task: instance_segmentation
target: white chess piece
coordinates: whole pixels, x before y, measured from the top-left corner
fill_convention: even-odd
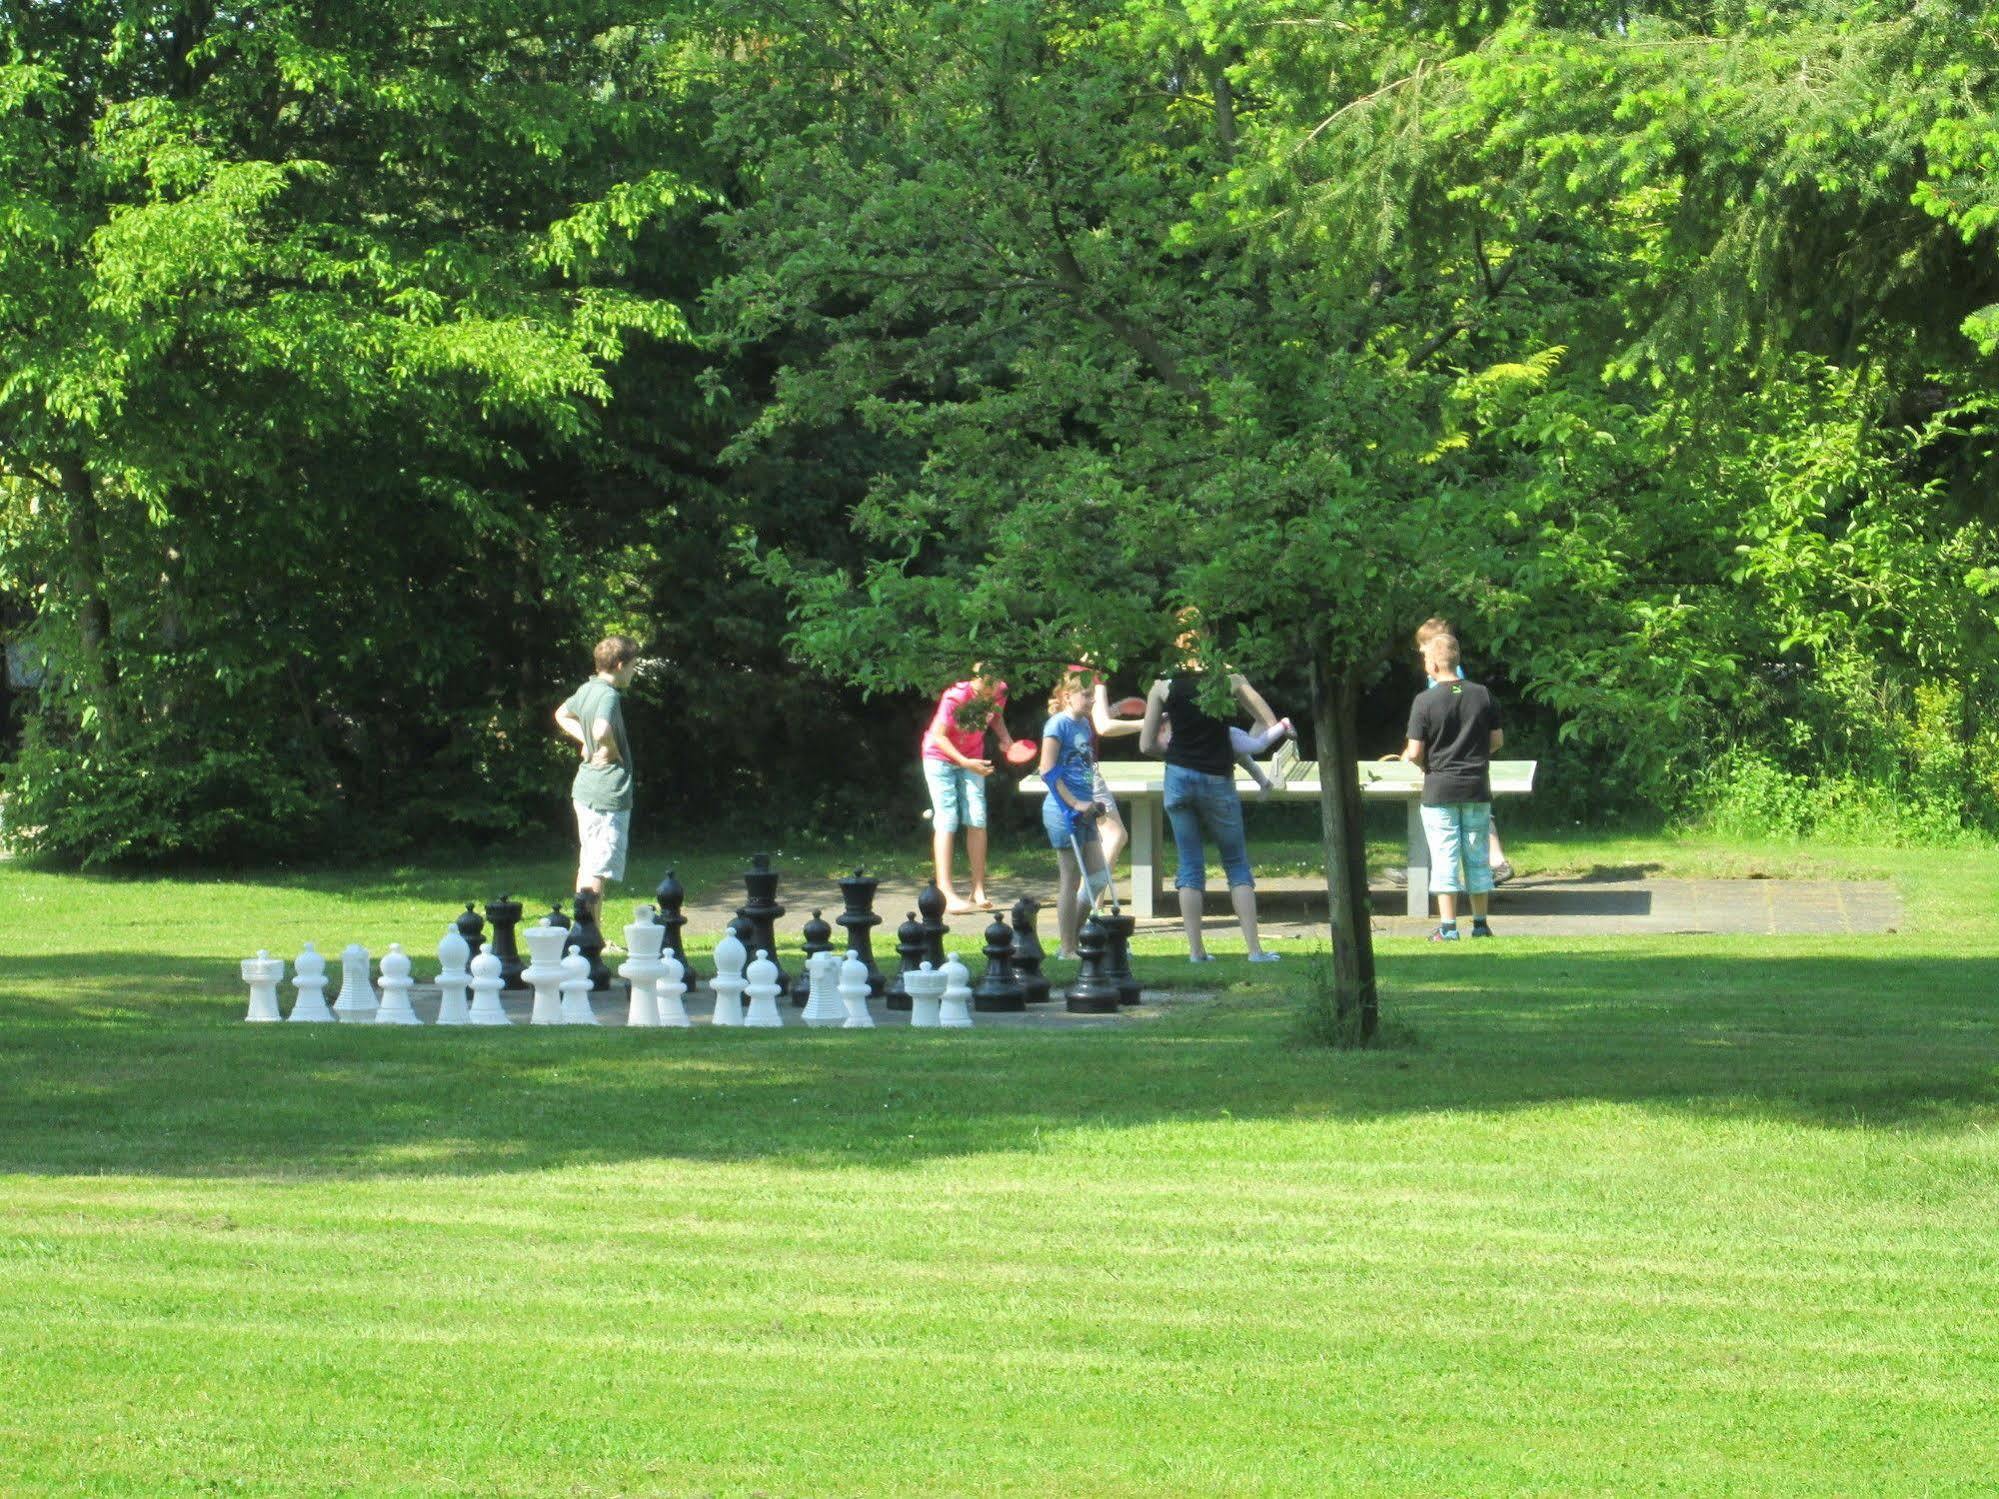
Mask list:
[[[437,951],[440,967],[437,983],[440,993],[440,1002],[435,1024],[442,1026],[462,1026],[470,1023],[466,994],[470,979],[466,966],[470,953],[469,944],[454,926],[450,926],[439,943]]]
[[[841,955],[829,949],[809,956],[806,962],[808,978],[808,998],[801,1017],[808,1026],[839,1026],[845,1019],[845,1010],[837,989],[839,971],[842,961]]]
[[[971,1028],[974,1024],[970,1009],[971,993],[969,972],[954,953],[949,955],[943,970],[944,985],[938,1023],[941,1028]]]
[[[327,1005],[324,994],[328,981],[324,956],[318,953],[310,941],[294,961],[296,999],[288,1021],[330,1023],[336,1018]]]
[[[249,987],[248,1009],[245,1018],[246,1022],[276,1022],[282,1020],[278,997],[278,985],[283,979],[285,968],[283,959],[273,959],[267,950],[260,949],[255,957],[241,961],[240,967],[241,978]]]
[[[742,942],[732,933],[728,933],[718,942],[713,955],[717,970],[710,986],[716,997],[712,1023],[719,1026],[739,1026],[743,1024],[742,995],[746,982],[743,973],[747,955]]]
[[[666,970],[660,958],[666,929],[652,923],[650,907],[640,906],[633,922],[623,930],[628,956],[618,970],[629,986],[628,1027],[658,1027],[661,1023],[655,986]]]
[[[563,950],[569,933],[565,928],[550,924],[545,919],[524,934],[532,959],[523,973],[523,981],[533,989],[533,1001],[530,1019],[531,1025],[552,1025],[561,1023],[559,988],[562,977]]]
[[[945,975],[925,960],[918,969],[904,975],[904,985],[911,999],[911,1016],[910,1025],[914,1028],[937,1028]]]
[[[470,962],[470,986],[473,996],[468,1018],[469,1023],[476,1026],[504,1026],[512,1024],[499,998],[504,985],[501,961],[489,943]]]
[[[377,1000],[370,976],[371,956],[367,948],[358,943],[348,944],[342,953],[342,984],[331,1010],[340,1021],[371,1022],[377,1009]]]
[[[747,991],[750,1001],[743,1024],[752,1028],[780,1028],[783,1023],[777,1002],[781,990],[778,981],[778,968],[765,950],[760,949],[747,969]]]
[[[567,1025],[598,1025],[591,1003],[592,986],[589,960],[583,956],[579,948],[572,945],[562,963],[560,1023]]]
[[[375,1018],[377,1024],[421,1025],[421,1021],[410,1005],[410,992],[413,986],[410,960],[399,944],[392,944],[381,962],[381,1002]]]
[[[655,991],[659,1022],[663,1027],[684,1028],[691,1024],[683,999],[687,987],[683,980],[684,969],[678,960],[663,953],[659,960],[661,964],[661,976],[656,982]]]
[[[854,951],[849,950],[839,968],[838,991],[845,1013],[844,1029],[873,1028],[874,1023],[868,1009],[868,978],[866,966]]]

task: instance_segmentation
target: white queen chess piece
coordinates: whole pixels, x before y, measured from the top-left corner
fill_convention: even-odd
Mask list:
[[[488,944],[470,962],[470,986],[473,996],[468,1018],[469,1023],[476,1026],[505,1026],[511,1024],[500,998],[504,983],[501,960]]]
[[[342,984],[331,1010],[338,1020],[350,1022],[372,1022],[378,1006],[370,975],[371,956],[367,948],[358,943],[351,943],[342,952]]]
[[[691,1023],[682,998],[687,990],[683,978],[684,970],[678,960],[662,952],[660,959],[662,973],[655,986],[656,1003],[661,1027],[687,1028]]]
[[[559,986],[562,978],[563,949],[569,933],[565,928],[549,924],[545,919],[525,934],[531,961],[523,973],[523,980],[534,991],[530,1021],[531,1025],[553,1025],[561,1023]]]
[[[599,1025],[591,1003],[592,984],[589,961],[577,946],[572,945],[562,963],[560,1023],[567,1025]]]
[[[470,1024],[470,1019],[466,996],[470,978],[466,965],[470,955],[469,945],[454,925],[447,929],[437,948],[440,970],[437,981],[440,997],[439,1007],[435,1023],[441,1026],[458,1026]]]
[[[760,949],[747,969],[747,991],[750,1002],[743,1024],[752,1028],[781,1028],[783,1023],[777,1002],[781,989],[778,981],[779,969],[766,950]]]
[[[911,1000],[911,1016],[910,1025],[914,1028],[938,1028],[942,995],[945,979],[944,974],[925,959],[917,969],[905,975],[904,983]]]
[[[399,944],[392,944],[381,962],[381,1003],[375,1018],[377,1024],[421,1025],[421,1021],[411,1006],[410,995],[413,984],[410,959]]]
[[[808,995],[801,1017],[808,1026],[840,1026],[845,1020],[845,1009],[838,992],[838,975],[843,960],[840,954],[829,949],[807,957]]]
[[[268,950],[260,949],[255,957],[241,961],[240,968],[241,979],[249,986],[248,1008],[244,1019],[248,1022],[277,1022],[282,1020],[279,1006],[278,987],[284,976],[285,966],[283,959],[272,958]]]
[[[742,995],[746,982],[743,973],[747,955],[743,943],[732,933],[728,933],[716,945],[713,955],[717,971],[710,985],[715,997],[712,1023],[719,1026],[741,1026],[743,1022]]]
[[[866,965],[851,948],[840,965],[838,991],[846,1016],[843,1029],[874,1028],[874,1023],[868,1009],[868,977]]]
[[[938,1024],[942,1028],[971,1028],[974,1024],[970,1008],[972,996],[968,970],[955,953],[948,955],[943,971],[944,986]]]
[[[666,971],[660,958],[666,930],[652,922],[650,906],[639,906],[632,923],[623,930],[628,956],[617,972],[628,982],[629,994],[627,1027],[657,1028],[661,1023],[656,994],[656,984]]]
[[[295,1022],[332,1023],[335,1019],[324,998],[327,983],[326,960],[308,941],[294,962],[296,999],[287,1020]]]

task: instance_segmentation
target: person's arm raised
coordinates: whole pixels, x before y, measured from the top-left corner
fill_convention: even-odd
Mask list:
[[[1113,717],[1111,712],[1106,688],[1100,683],[1095,687],[1092,710],[1092,724],[1100,738],[1120,737],[1140,733],[1143,727],[1142,720]]]
[[[1167,690],[1165,678],[1154,683],[1148,694],[1145,714],[1141,727],[1139,747],[1143,754],[1151,756],[1160,754],[1159,737]]]
[[[1267,731],[1275,725],[1277,719],[1267,702],[1256,689],[1240,673],[1231,673],[1230,678],[1231,688],[1236,698],[1256,719],[1259,730]]]

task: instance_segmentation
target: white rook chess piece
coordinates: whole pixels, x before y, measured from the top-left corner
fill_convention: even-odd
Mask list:
[[[846,1016],[843,1028],[873,1028],[874,1023],[868,1009],[868,978],[866,966],[854,951],[849,950],[839,969],[838,993],[843,1004]]]
[[[288,1020],[296,1022],[332,1023],[336,1018],[327,1005],[324,994],[328,981],[324,956],[318,953],[311,942],[307,942],[294,963],[296,999]]]
[[[658,1027],[661,1023],[655,986],[666,970],[660,958],[666,929],[652,922],[650,907],[639,906],[633,922],[624,929],[625,943],[629,955],[618,971],[629,986],[628,1027]]]
[[[808,978],[808,998],[801,1017],[807,1025],[816,1027],[839,1025],[845,1020],[845,1009],[838,992],[838,975],[842,960],[841,955],[829,949],[809,956],[806,962]]]
[[[381,963],[381,1003],[375,1018],[378,1024],[418,1025],[422,1023],[410,1005],[410,992],[413,986],[410,960],[399,944],[391,944]]]
[[[940,1009],[945,975],[925,960],[918,969],[905,975],[904,983],[911,1000],[911,1016],[910,1025],[914,1028],[938,1028]]]
[[[437,984],[440,994],[440,1002],[435,1024],[443,1026],[462,1026],[470,1023],[466,994],[470,978],[466,965],[470,955],[470,946],[454,926],[450,926],[440,941],[437,950],[440,968]]]
[[[598,1025],[591,1003],[592,984],[589,960],[583,956],[579,948],[572,945],[562,963],[560,1023],[567,1025]]]
[[[683,981],[684,969],[677,959],[664,954],[658,959],[661,965],[661,977],[656,981],[655,990],[659,1024],[664,1027],[685,1028],[691,1024],[683,999],[687,987]],[[663,942],[665,929],[661,928]]]
[[[955,953],[948,956],[942,973],[944,982],[938,1025],[943,1028],[971,1028],[974,1024],[970,1010],[971,992],[968,969],[958,959]]]
[[[523,981],[533,989],[533,1000],[530,1023],[534,1025],[553,1025],[561,1023],[559,987],[562,977],[563,948],[569,934],[565,928],[548,924],[545,919],[525,934],[532,961],[523,972]]]
[[[733,933],[728,933],[717,943],[713,955],[717,971],[710,985],[715,997],[712,1023],[719,1026],[739,1026],[743,1024],[742,995],[746,981],[743,975],[746,953],[744,946]]]
[[[284,960],[272,958],[268,951],[260,949],[255,957],[241,961],[240,970],[242,979],[249,987],[248,1009],[245,1018],[249,1022],[277,1022],[282,1020],[278,997],[278,986],[283,978],[285,969]]]
[[[765,950],[759,949],[756,956],[747,969],[747,990],[750,1002],[743,1024],[752,1028],[779,1028],[784,1024],[776,1001],[781,991],[778,981],[778,968]]]
[[[470,986],[473,996],[468,1018],[469,1023],[476,1026],[503,1026],[512,1024],[499,998],[504,985],[501,961],[489,943],[470,962]]]
[[[331,1010],[340,1021],[366,1022],[373,1021],[378,1003],[370,978],[371,955],[366,947],[354,942],[342,951],[342,984]]]

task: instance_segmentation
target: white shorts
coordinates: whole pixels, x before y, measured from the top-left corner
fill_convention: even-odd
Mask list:
[[[573,804],[576,816],[580,846],[579,873],[582,877],[618,881],[624,878],[627,856],[630,810],[600,811],[578,802]]]

